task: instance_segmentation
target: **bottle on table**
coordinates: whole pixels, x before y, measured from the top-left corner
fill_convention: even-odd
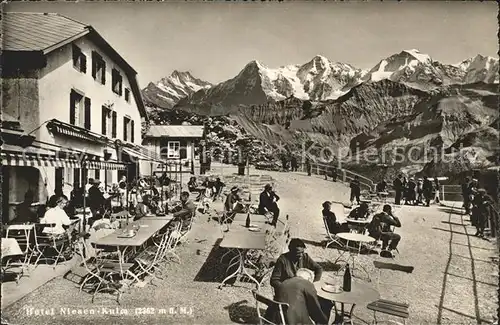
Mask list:
[[[247,228],[250,227],[250,221],[251,223],[250,218],[250,214],[248,213],[247,215],[245,227],[246,226]]]
[[[345,270],[343,278],[343,291],[348,292],[352,291],[351,290],[351,281],[352,281],[350,269],[349,264],[347,264]]]

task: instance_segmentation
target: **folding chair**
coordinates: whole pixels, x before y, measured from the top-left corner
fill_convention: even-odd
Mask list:
[[[6,238],[12,238],[16,240],[20,248],[23,253],[24,260],[23,260],[22,265],[23,271],[28,265],[28,263],[31,259],[34,253],[34,250],[32,246],[32,239],[34,226],[28,225],[9,225],[6,230]]]
[[[35,262],[35,269],[40,261],[40,260],[49,261],[54,261],[54,269],[55,269],[59,260],[63,255],[65,248],[70,244],[66,234],[61,237],[56,237],[51,234],[44,233],[43,230],[46,228],[52,228],[56,226],[55,224],[45,224],[39,223],[34,225],[35,243],[35,248],[34,248],[37,258]],[[49,256],[46,254],[52,250],[56,252],[58,256],[54,257]]]
[[[256,301],[256,305],[257,313],[260,325],[267,324],[277,325],[280,324],[287,324],[285,316],[289,307],[287,303],[278,302],[268,298],[262,295],[255,290],[252,291],[254,297]],[[269,308],[274,311],[279,312],[279,322],[276,323],[266,318],[260,313],[259,302],[265,305]]]
[[[146,247],[134,260],[136,264],[138,272],[135,274],[138,279],[144,276],[150,275],[152,278],[150,283],[152,284],[153,279],[163,279],[155,274],[157,273],[161,273],[160,264],[164,259],[167,247],[171,245],[173,238],[169,233],[165,233],[161,236],[161,240],[158,246],[154,245]]]
[[[97,254],[96,257],[88,260],[84,257],[84,251],[85,243],[81,239],[77,244],[77,251],[82,257],[83,265],[87,272],[80,286],[80,291],[83,291],[86,285],[91,287],[93,291],[92,296],[92,303],[94,303],[95,298],[98,293],[106,291],[110,291],[117,294],[117,302],[119,305],[122,292],[121,289],[122,285],[115,279],[120,275],[124,268],[129,269],[133,265],[131,264],[118,266],[105,260],[100,258],[100,254]],[[90,280],[96,280],[93,282]]]
[[[406,324],[406,321],[409,317],[409,304],[406,302],[401,302],[383,299],[380,299],[367,305],[367,309],[374,311],[374,320],[373,324],[377,324],[376,312],[404,319],[402,324]],[[379,272],[377,287],[380,292],[380,285],[383,284],[389,285],[392,287],[404,287],[404,295],[407,295],[409,281],[401,281],[405,284],[397,284],[397,281],[387,282],[381,282],[382,275],[382,271],[387,271],[387,273],[394,272],[400,272],[410,274],[414,271],[414,266],[408,266],[392,263],[386,263],[377,261],[373,261],[375,267]],[[391,274],[384,274],[384,279],[389,279],[394,280]]]
[[[193,223],[196,215],[196,211],[194,212],[193,212],[187,229],[184,230],[183,231],[181,226],[180,236],[178,242],[183,244],[188,243],[188,237],[187,237],[192,228]]]

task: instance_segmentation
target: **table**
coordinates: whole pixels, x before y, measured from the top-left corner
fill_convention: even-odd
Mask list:
[[[380,298],[379,292],[369,285],[357,279],[353,279],[351,283],[351,291],[349,292],[332,293],[324,291],[322,288],[325,283],[328,282],[342,285],[343,279],[342,277],[331,274],[324,274],[321,280],[314,283],[318,296],[324,299],[334,302],[335,310],[335,314],[339,316],[342,324],[347,323],[352,323],[351,319],[353,315],[354,308],[356,304],[367,304],[377,300]],[[344,308],[344,304],[351,304],[352,306],[349,312],[345,314]],[[338,314],[337,308],[335,303],[341,303],[341,312]]]
[[[156,218],[149,218],[145,217],[133,223],[135,224],[139,224],[140,228],[135,236],[130,238],[123,238],[119,237],[122,233],[122,228],[104,237],[96,239],[93,243],[98,246],[116,247],[119,258],[120,269],[122,269],[123,264],[125,263],[124,256],[128,248],[132,248],[135,250],[143,245],[154,235],[159,231],[167,226],[169,222],[169,220],[165,218],[160,219]]]
[[[16,239],[14,238],[1,238],[1,249],[2,263],[1,267],[2,277],[10,267],[21,267],[20,272],[14,274],[17,276],[15,280],[17,284],[19,280],[24,274],[25,262],[20,265],[11,265],[6,261],[4,265],[4,259],[8,260],[8,258],[16,256],[21,256],[25,254],[21,249]]]
[[[24,254],[19,245],[16,239],[12,238],[2,238],[1,243],[1,250],[2,258],[4,258],[14,256],[22,255]]]
[[[246,270],[247,254],[249,250],[264,250],[266,247],[266,233],[258,232],[251,232],[247,230],[232,231],[226,234],[219,246],[223,248],[229,248],[236,249],[238,253],[238,266],[237,270],[225,278],[219,286],[220,290],[229,279],[236,278],[240,275],[245,275],[250,279],[257,284],[257,288],[260,289],[260,283]]]
[[[354,224],[355,229],[357,232],[358,233],[362,234],[364,231],[366,227],[371,221],[367,219],[357,219],[347,218],[346,221],[349,224]]]
[[[349,252],[350,256],[352,260],[352,272],[354,277],[354,271],[357,265],[355,262],[356,256],[360,255],[362,243],[374,242],[375,240],[374,238],[369,236],[355,233],[338,233],[337,236],[347,241],[347,242],[346,246]],[[357,253],[353,253],[349,248],[349,243],[350,241],[359,243],[357,249]],[[369,274],[363,266],[361,264],[360,268],[368,275],[368,279],[370,279]]]
[[[265,223],[269,220],[263,215],[256,214],[240,213],[236,213],[233,219],[233,223],[241,223],[241,222],[245,223],[247,217],[249,214],[251,223]]]

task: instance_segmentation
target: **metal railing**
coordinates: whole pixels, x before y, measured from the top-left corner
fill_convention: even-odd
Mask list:
[[[359,177],[361,187],[367,190],[371,191],[375,191],[375,183],[370,179],[362,175],[356,173],[349,170],[340,168],[336,168],[338,177],[338,180],[347,183],[354,179],[355,175]],[[330,172],[333,168],[333,166],[325,164],[311,162],[311,174],[320,175],[330,175]],[[305,163],[301,163],[302,171],[307,172],[306,168]]]

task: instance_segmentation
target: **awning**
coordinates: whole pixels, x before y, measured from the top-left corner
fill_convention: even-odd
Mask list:
[[[80,164],[78,160],[63,159],[58,157],[47,155],[42,155],[26,153],[20,153],[2,152],[0,155],[1,164],[7,166],[22,166],[41,167],[39,166],[48,167],[53,167],[57,168],[61,167],[68,168],[79,168]]]
[[[53,119],[47,124],[47,128],[48,128],[50,132],[57,134],[61,134],[87,141],[94,142],[103,143],[107,143],[107,137],[103,136],[80,127],[69,124]]]
[[[110,170],[125,170],[127,167],[127,165],[122,163],[111,162],[107,161],[88,161],[85,165],[87,169],[92,169],[105,170],[103,169]]]

